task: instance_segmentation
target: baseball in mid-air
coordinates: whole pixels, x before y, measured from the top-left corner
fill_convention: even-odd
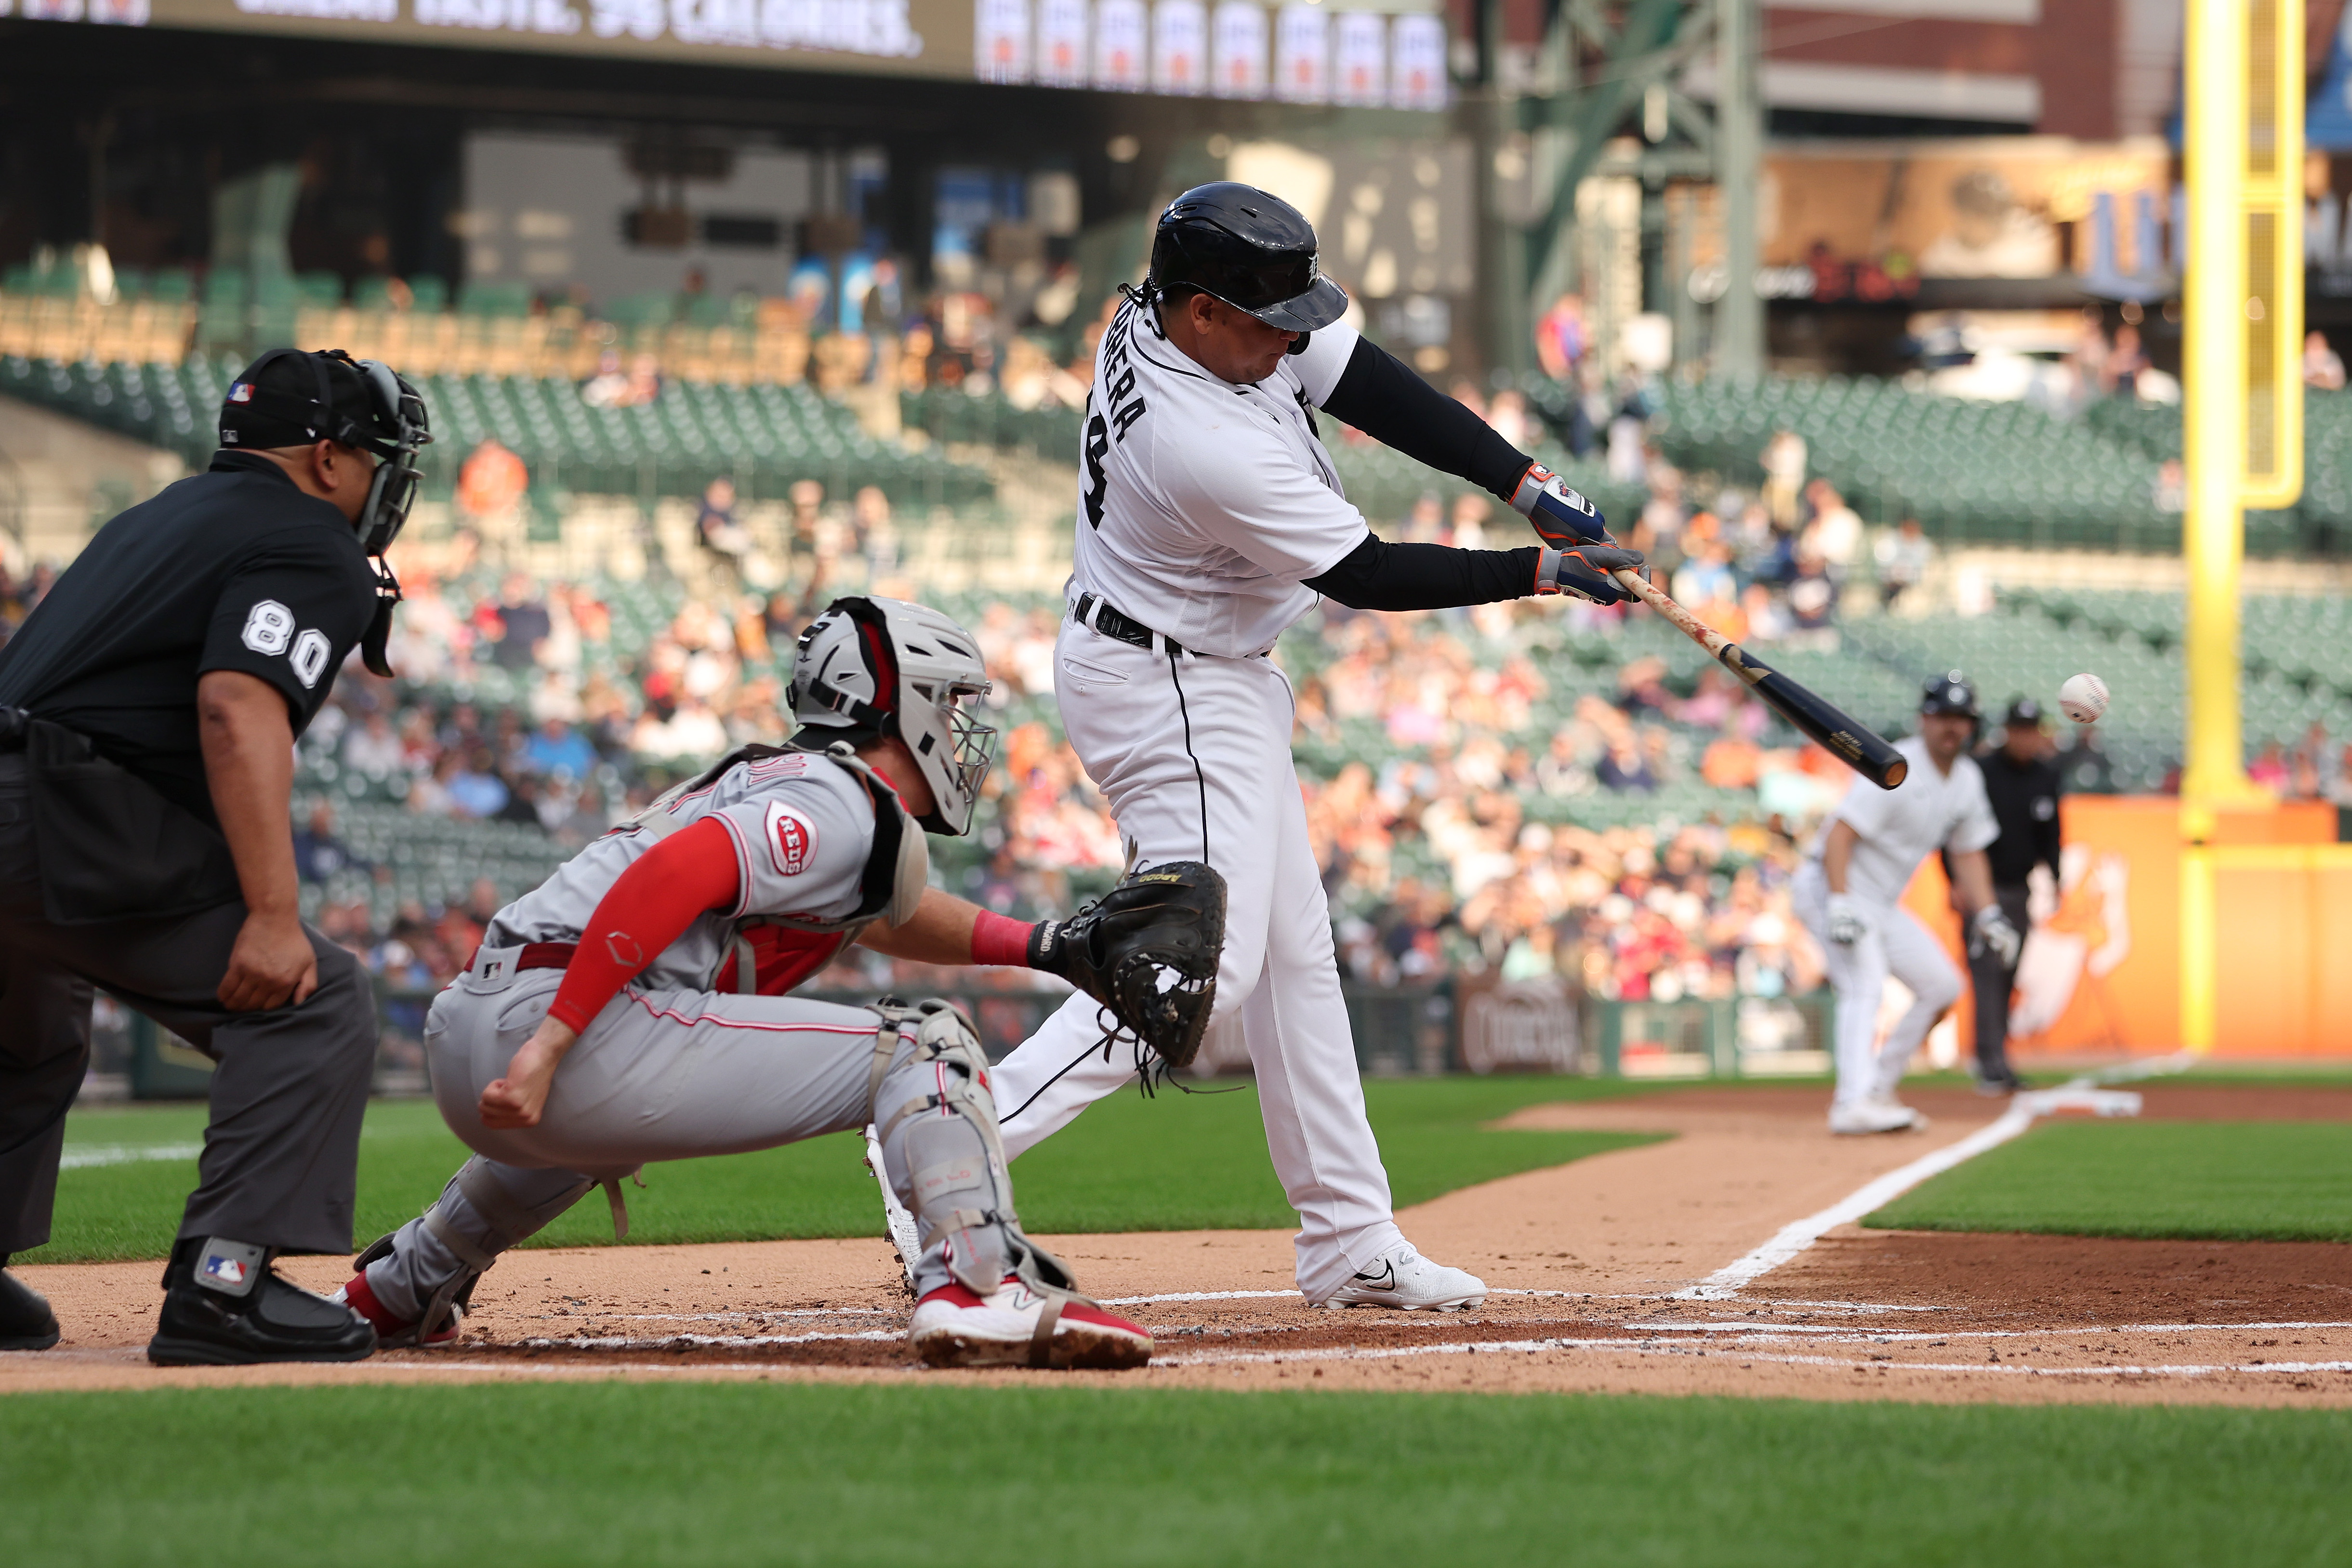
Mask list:
[[[2105,710],[2109,698],[2108,688],[2101,678],[2095,674],[2084,673],[2072,675],[2062,685],[2059,692],[2059,706],[2068,718],[2078,724],[2090,724],[2099,719]]]

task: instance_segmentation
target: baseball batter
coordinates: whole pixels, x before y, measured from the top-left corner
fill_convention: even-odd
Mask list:
[[[1954,901],[1969,923],[1970,952],[1989,949],[2013,966],[2022,939],[1995,901],[1986,851],[2000,834],[1978,763],[1966,753],[1979,718],[1974,692],[1957,670],[1925,687],[1916,732],[1896,744],[1912,766],[1902,785],[1889,792],[1857,778],[1817,836],[1791,886],[1796,913],[1823,947],[1835,999],[1835,1089],[1828,1124],[1834,1134],[1873,1134],[1925,1125],[1923,1117],[1895,1097],[1906,1064],[1929,1030],[1961,995],[1961,976],[1935,937],[1898,902],[1922,859],[1939,849],[1948,852]],[[1915,998],[1880,1046],[1874,1050],[1883,989],[1891,973]]]
[[[469,969],[435,1000],[425,1030],[436,1100],[449,1126],[476,1152],[424,1216],[368,1249],[341,1295],[390,1344],[449,1343],[480,1273],[601,1183],[625,1234],[618,1182],[647,1162],[764,1148],[875,1124],[886,1177],[920,1229],[910,1343],[934,1365],[1134,1366],[1150,1356],[1149,1333],[1074,1294],[1068,1270],[1024,1236],[1015,1215],[982,1048],[963,1018],[942,1002],[854,1009],[790,995],[851,939],[899,956],[942,964],[1037,962],[1038,931],[927,887],[924,830],[961,834],[989,763],[993,733],[971,722],[961,705],[988,686],[970,637],[944,614],[892,600],[848,598],[814,621],[799,643],[791,695],[803,727],[793,748],[746,747],[587,847],[540,887],[498,913]]]
[[[1301,1221],[1295,1258],[1299,1288],[1315,1304],[1444,1309],[1479,1305],[1486,1289],[1474,1275],[1420,1258],[1393,1221],[1388,1180],[1366,1115],[1327,911],[1291,754],[1293,693],[1267,654],[1283,631],[1326,596],[1360,610],[1433,609],[1565,591],[1609,603],[1625,597],[1607,573],[1642,557],[1610,546],[1600,513],[1456,402],[1340,322],[1347,296],[1318,271],[1314,230],[1289,204],[1246,185],[1221,182],[1185,193],[1160,217],[1148,280],[1118,310],[1102,340],[1087,412],[1074,571],[1056,652],[1056,692],[1069,741],[1110,804],[1134,864],[1201,860],[1224,874],[1230,897],[1214,1008],[1241,1014],[1274,1166]],[[1381,541],[1348,500],[1320,434],[1318,410],[1509,501],[1534,523],[1543,545],[1490,552]],[[1094,1000],[1077,996],[997,1068],[994,1087],[1008,1154],[1019,1155],[1126,1081],[1135,1064],[1102,1044]]]

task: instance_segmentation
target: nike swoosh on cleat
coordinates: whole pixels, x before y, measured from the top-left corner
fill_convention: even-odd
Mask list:
[[[1359,1272],[1352,1277],[1370,1289],[1382,1290],[1395,1290],[1394,1266],[1392,1260],[1385,1262],[1382,1275],[1376,1277],[1367,1273]]]

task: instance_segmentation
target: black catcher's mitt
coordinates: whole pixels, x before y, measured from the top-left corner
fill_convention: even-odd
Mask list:
[[[1066,921],[1044,921],[1031,935],[1031,967],[1059,975],[1104,1003],[1123,1028],[1152,1050],[1166,1073],[1188,1068],[1198,1051],[1213,1008],[1224,931],[1226,888],[1223,875],[1203,862],[1171,862],[1130,873],[1107,894]]]

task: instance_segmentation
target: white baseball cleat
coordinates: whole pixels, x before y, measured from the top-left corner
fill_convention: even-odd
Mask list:
[[[1828,1123],[1830,1131],[1836,1134],[1869,1134],[1924,1128],[1927,1120],[1916,1111],[1890,1100],[1873,1100],[1857,1103],[1833,1104],[1829,1113]]]
[[[1146,1364],[1154,1344],[1149,1331],[1073,1295],[1034,1291],[1016,1276],[1008,1275],[998,1291],[983,1297],[953,1281],[925,1295],[914,1309],[908,1343],[925,1363],[936,1367],[1028,1366],[1058,1369],[1128,1369]]]
[[[1374,1259],[1371,1268],[1357,1273],[1318,1305],[1328,1309],[1370,1306],[1408,1311],[1448,1311],[1475,1309],[1484,1304],[1488,1291],[1483,1281],[1466,1271],[1438,1264],[1421,1256],[1409,1242],[1401,1242]]]

